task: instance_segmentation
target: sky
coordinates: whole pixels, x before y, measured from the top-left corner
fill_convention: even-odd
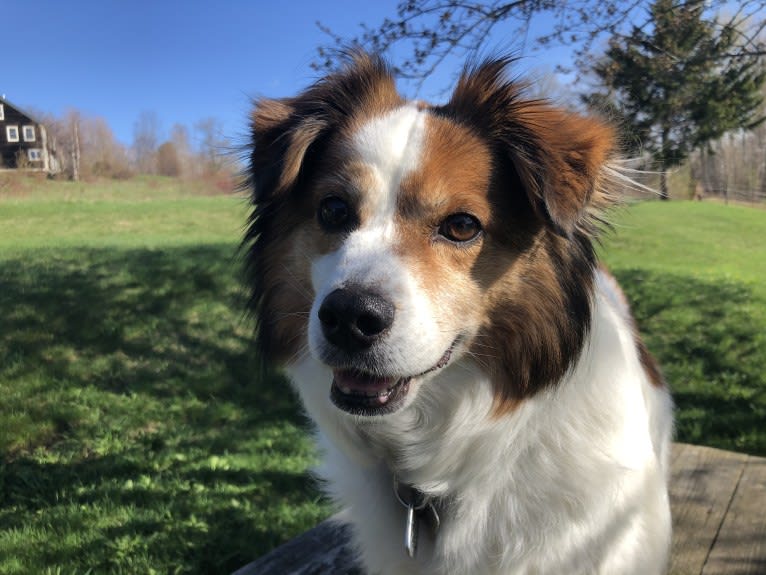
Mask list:
[[[0,95],[25,110],[61,116],[72,107],[86,116],[104,118],[122,144],[131,145],[135,124],[141,113],[152,112],[159,120],[161,142],[177,122],[192,130],[197,121],[213,116],[219,120],[225,135],[236,142],[244,139],[252,97],[281,97],[294,95],[318,77],[310,66],[318,45],[329,39],[317,26],[317,20],[343,36],[358,35],[362,21],[372,26],[395,14],[396,0],[214,0],[0,0],[3,55],[0,62]],[[521,66],[528,70],[551,70],[566,54],[560,49],[526,56]],[[417,96],[426,98],[443,90],[455,70],[443,69]],[[509,45],[500,28],[494,46]]]

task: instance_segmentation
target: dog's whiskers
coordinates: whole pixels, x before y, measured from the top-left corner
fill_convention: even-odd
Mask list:
[[[309,301],[313,300],[314,294],[309,291],[305,286],[303,282],[294,274],[293,270],[284,263],[282,263],[282,268],[286,271],[287,275],[286,278],[290,281],[290,285],[298,290],[301,295],[307,297]]]
[[[304,344],[299,349],[295,351],[292,355],[286,362],[288,365],[293,363],[297,363],[309,357],[310,353],[308,346]],[[294,341],[295,337],[291,340]]]

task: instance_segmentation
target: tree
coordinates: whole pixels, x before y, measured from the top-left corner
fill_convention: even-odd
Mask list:
[[[69,130],[70,142],[69,148],[71,160],[71,176],[73,181],[79,181],[80,177],[80,164],[81,156],[80,133],[80,128],[81,118],[80,113],[73,109],[68,112],[65,122]]]
[[[179,176],[181,171],[178,153],[173,142],[167,141],[160,146],[157,151],[157,170],[160,175],[175,177]]]
[[[91,177],[126,178],[132,175],[131,163],[128,152],[124,145],[117,140],[107,121],[101,117],[88,117],[73,108],[67,111],[63,117],[57,118],[49,114],[42,113],[38,115],[45,125],[48,133],[48,146],[56,153],[56,161],[62,172],[74,180]]]
[[[750,129],[764,120],[759,111],[764,99],[760,91],[766,72],[758,55],[746,55],[739,58],[727,58],[726,54],[736,53],[740,36],[737,30],[727,26],[717,27],[714,22],[704,17],[706,4],[700,0],[688,0],[681,4],[674,0],[657,0],[650,8],[650,32],[635,26],[629,36],[615,35],[610,41],[605,57],[594,66],[594,71],[610,92],[589,100],[612,101],[631,131],[631,135],[656,160],[660,173],[660,193],[663,200],[668,198],[666,170],[684,161],[693,150],[704,147],[730,130],[737,128]]]
[[[224,165],[224,153],[227,147],[227,142],[223,135],[223,128],[220,121],[216,118],[212,117],[208,117],[201,120],[195,124],[195,129],[199,135],[199,150],[201,163],[206,173],[214,173],[219,171]]]
[[[188,128],[184,125],[176,123],[171,130],[170,141],[174,146],[178,160],[179,170],[179,175],[184,176],[189,176],[193,175],[193,171],[194,159],[193,161]]]
[[[62,118],[57,118],[52,115],[42,113],[38,115],[42,120],[48,133],[48,145],[55,153],[62,171],[65,175],[75,181],[79,180],[81,175],[81,159],[82,155],[81,134],[83,123],[82,113],[74,108],[69,108]]]
[[[637,23],[638,29],[649,30],[651,22],[647,15],[648,0],[483,0],[401,0],[395,16],[384,20],[379,26],[372,27],[363,24],[361,34],[351,38],[341,37],[319,22],[318,26],[328,34],[332,43],[319,48],[319,59],[314,64],[315,69],[330,70],[338,65],[339,47],[357,45],[382,54],[405,53],[403,57],[394,62],[398,76],[415,81],[418,89],[424,79],[451,57],[465,58],[481,51],[493,31],[502,26],[504,37],[515,43],[515,50],[525,50],[531,24],[537,19],[552,23],[547,31],[528,41],[532,48],[542,48],[554,44],[571,45],[576,62],[583,71],[589,69],[592,61],[591,48],[600,45],[601,41],[623,33],[629,23]],[[766,54],[766,47],[762,33],[766,27],[766,0],[744,0],[735,5],[736,9],[727,19],[710,19],[714,26],[736,31],[737,39],[732,52],[719,54],[722,58],[729,59]],[[733,5],[722,0],[713,0],[707,3],[710,12],[715,7],[728,7]]]
[[[156,170],[156,154],[159,137],[159,121],[155,112],[149,111],[143,111],[134,125],[134,133],[133,148],[137,170],[142,173],[154,173]]]
[[[125,178],[132,175],[128,154],[123,145],[117,141],[106,119],[99,117],[94,118],[85,118],[81,120],[82,160],[83,172],[92,176],[114,178]]]

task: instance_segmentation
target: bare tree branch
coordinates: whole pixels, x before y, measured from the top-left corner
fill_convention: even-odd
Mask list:
[[[536,17],[549,16],[555,23],[550,31],[533,38],[531,48],[535,50],[555,45],[571,46],[574,64],[581,74],[591,68],[606,39],[616,36],[627,37],[632,29],[644,29],[650,21],[650,0],[510,0],[403,0],[397,5],[396,15],[373,27],[361,24],[361,34],[350,38],[341,37],[322,23],[317,24],[329,37],[331,43],[319,48],[320,59],[312,65],[317,70],[333,69],[338,63],[338,47],[356,44],[374,52],[387,53],[395,46],[406,46],[410,55],[395,63],[395,70],[402,77],[416,82],[417,89],[421,88],[424,81],[451,56],[467,58],[486,47],[487,39],[500,23],[508,25],[508,40],[523,40],[519,48],[526,48],[531,21]],[[742,58],[766,53],[764,34],[766,27],[766,0],[743,0],[733,5],[722,0],[709,0],[705,8],[706,17],[717,27],[738,35],[737,49],[721,58]],[[687,2],[681,0],[675,4],[678,9],[683,9]],[[718,14],[733,9],[733,14],[724,18]],[[559,64],[560,71],[569,71]]]

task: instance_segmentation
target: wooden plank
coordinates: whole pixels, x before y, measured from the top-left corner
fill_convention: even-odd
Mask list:
[[[670,458],[671,470],[675,470],[676,466],[676,462],[685,452],[689,448],[693,448],[694,446],[689,444],[681,443],[673,443],[672,445],[671,454]]]
[[[673,521],[673,538],[670,573],[674,575],[700,575],[713,543],[721,526],[747,459],[746,455],[705,447],[675,444],[673,448],[672,469],[670,492]]]
[[[766,575],[766,458],[749,457],[728,512],[703,571],[703,575]]]
[[[238,570],[232,575],[363,575],[362,571],[355,564],[353,553],[347,544],[350,538],[347,525],[342,524],[341,514],[338,514],[279,547],[268,554]]]

